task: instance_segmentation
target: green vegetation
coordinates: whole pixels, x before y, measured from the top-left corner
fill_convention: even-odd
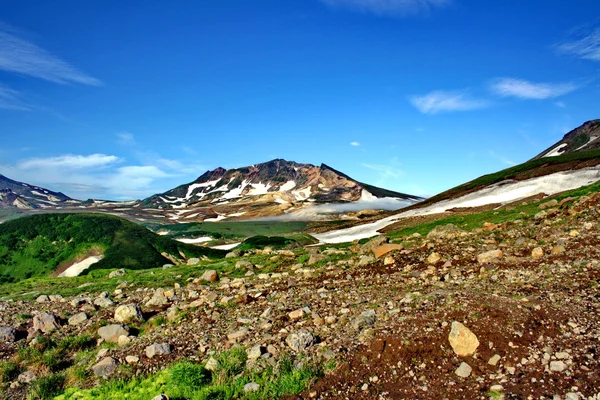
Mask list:
[[[185,361],[174,364],[165,370],[153,375],[143,378],[136,377],[128,381],[120,380],[109,381],[96,388],[90,389],[69,388],[56,400],[84,400],[101,398],[110,399],[147,400],[161,393],[167,394],[171,399],[190,400],[265,399],[276,399],[286,395],[299,393],[306,389],[313,381],[324,374],[326,366],[305,361],[298,367],[294,367],[294,362],[289,356],[283,355],[274,368],[269,365],[256,369],[246,367],[247,356],[244,348],[238,347],[215,356],[219,366],[212,372],[205,369],[203,365]],[[258,390],[253,392],[244,392],[244,385],[251,382],[259,384]]]
[[[254,236],[260,236],[281,235],[302,232],[307,228],[308,223],[299,221],[252,221],[230,222],[215,222],[187,223],[162,226],[152,226],[153,229],[165,229],[172,233],[172,237],[203,236],[210,236],[216,239],[239,239],[248,238]]]
[[[18,281],[32,277],[48,275],[54,272],[59,266],[82,259],[90,255],[104,254],[103,259],[90,267],[85,273],[98,269],[119,268],[136,269],[153,268],[171,262],[160,253],[167,253],[179,257],[182,253],[189,257],[223,257],[226,252],[182,243],[157,235],[145,228],[118,217],[100,214],[41,214],[10,221],[0,225],[0,284]]]
[[[295,234],[297,235],[283,236],[254,236],[245,240],[234,249],[239,250],[263,249],[266,247],[270,247],[274,249],[291,248],[295,248],[318,243],[316,239],[309,235],[305,234]]]

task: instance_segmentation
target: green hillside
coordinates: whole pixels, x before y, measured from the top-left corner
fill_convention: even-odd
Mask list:
[[[138,269],[155,268],[171,262],[160,253],[167,253],[181,259],[181,253],[188,257],[199,257],[204,255],[213,258],[223,257],[226,252],[186,244],[158,235],[141,226],[117,217],[101,214],[41,214],[10,221],[0,225],[0,283],[17,281],[34,276],[42,276],[52,274],[58,266],[77,260],[91,253],[105,255],[102,260],[94,264],[87,270],[115,268]]]

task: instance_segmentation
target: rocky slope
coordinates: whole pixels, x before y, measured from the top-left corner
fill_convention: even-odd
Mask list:
[[[24,210],[33,209],[48,209],[67,206],[72,207],[80,204],[81,202],[72,199],[60,192],[54,192],[47,189],[12,180],[0,174],[0,208],[15,208]]]
[[[576,152],[600,149],[600,141],[597,140],[600,138],[600,120],[589,120],[579,127],[565,134],[563,138],[552,146],[533,158],[533,160],[548,157],[552,157]]]
[[[56,339],[86,333],[100,339],[96,350],[66,360],[64,367],[85,368],[91,376],[81,383],[85,388],[98,377],[128,377],[159,371],[174,361],[187,358],[213,369],[217,353],[239,345],[247,350],[246,369],[259,371],[276,364],[288,351],[296,358],[295,369],[309,362],[337,361],[335,369],[294,398],[313,399],[528,399],[600,399],[599,313],[600,259],[599,225],[600,193],[589,196],[548,199],[533,204],[531,212],[520,211],[521,218],[499,223],[484,223],[470,232],[454,225],[439,225],[424,235],[410,234],[390,244],[384,236],[346,248],[307,248],[305,253],[298,250],[232,252],[226,260],[231,266],[200,263],[190,277],[189,266],[175,266],[163,273],[173,274],[151,287],[138,285],[133,272],[119,271],[106,278],[113,288],[103,293],[90,291],[64,298],[55,292],[45,292],[35,301],[1,301],[0,332],[5,332],[0,346],[0,358],[17,360],[23,369],[4,385],[4,398],[23,398],[32,382],[49,372],[19,358],[18,345],[27,343],[35,348],[46,338]],[[148,398],[162,393],[159,385]]]

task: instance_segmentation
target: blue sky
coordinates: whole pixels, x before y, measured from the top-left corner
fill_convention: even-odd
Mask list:
[[[166,2],[0,0],[0,173],[12,178],[58,190],[76,198],[138,199],[193,180],[208,169],[240,167],[279,158],[316,164],[325,163],[361,181],[417,195],[431,195],[477,177],[530,159],[586,120],[600,118],[598,103],[600,91],[600,3],[596,0],[486,0],[217,0]]]

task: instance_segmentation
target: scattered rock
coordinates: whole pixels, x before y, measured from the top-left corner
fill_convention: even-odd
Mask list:
[[[152,298],[145,304],[147,307],[158,306],[162,306],[168,303],[169,301],[165,294],[165,290],[162,288],[157,288],[154,293]]]
[[[50,301],[48,296],[46,295],[41,295],[37,297],[36,300],[37,303],[45,303]]]
[[[160,394],[158,395],[154,396],[152,400],[169,400],[169,397],[165,394]]]
[[[289,334],[286,339],[286,342],[291,349],[298,352],[306,350],[308,347],[312,346],[315,342],[315,338],[308,330],[304,329],[300,329],[299,331]]]
[[[560,361],[551,361],[550,364],[550,371],[557,372],[561,372],[565,371],[568,367],[568,366],[565,362],[558,360]]]
[[[482,253],[477,256],[477,261],[481,264],[490,263],[495,261],[503,257],[503,252],[500,250],[492,250]]]
[[[88,319],[88,315],[84,312],[80,312],[72,316],[68,319],[68,325],[72,326],[76,326],[79,325]]]
[[[461,236],[466,232],[452,224],[447,224],[445,225],[439,225],[433,228],[427,235],[427,239],[449,239]]]
[[[440,262],[442,258],[440,254],[436,252],[432,252],[427,259],[427,263],[434,265]]]
[[[1,326],[0,329],[0,341],[5,342],[15,342],[16,340],[16,330],[13,328],[9,326]]]
[[[101,327],[100,327],[97,332],[99,336],[107,342],[118,343],[118,340],[121,335],[128,335],[129,331],[128,327],[118,324],[113,324]]]
[[[304,312],[302,309],[298,309],[289,313],[288,315],[291,320],[295,320],[300,319],[304,316]]]
[[[112,278],[124,276],[126,273],[125,269],[122,268],[111,272],[108,276],[108,278]]]
[[[159,355],[166,355],[171,354],[171,345],[167,343],[155,343],[145,348],[145,353],[148,358],[152,358]]]
[[[114,373],[118,366],[118,361],[111,357],[106,357],[91,367],[92,371],[95,375],[100,377],[107,378]]]
[[[219,367],[219,363],[215,358],[211,357],[210,357],[207,362],[205,366],[205,369],[209,371],[214,371]]]
[[[488,361],[488,364],[494,366],[496,366],[500,360],[501,358],[501,356],[497,354],[493,355]]]
[[[238,269],[250,269],[254,268],[254,264],[246,260],[240,260],[236,263],[235,268]]]
[[[376,258],[380,258],[385,255],[393,251],[399,251],[404,249],[404,246],[400,244],[386,243],[371,249],[374,254]]]
[[[198,258],[191,258],[187,260],[187,265],[195,265],[199,263],[200,261],[200,259]]]
[[[466,378],[470,376],[472,371],[472,367],[467,364],[468,363],[462,362],[459,367],[455,370],[455,374],[463,378]]]
[[[33,332],[40,331],[47,334],[59,329],[60,326],[57,319],[53,314],[47,313],[42,313],[33,317]]]
[[[125,357],[126,362],[129,364],[137,364],[139,361],[139,357],[137,356],[129,355]]]
[[[216,270],[206,270],[203,274],[200,279],[204,281],[212,282],[216,282],[218,279],[218,274]]]
[[[254,392],[259,390],[260,386],[259,384],[252,382],[244,385],[244,389],[243,387],[244,392]]]
[[[17,380],[18,382],[23,383],[30,383],[36,380],[37,378],[36,374],[32,371],[28,370],[18,375]]]
[[[552,199],[552,200],[542,203],[537,207],[541,210],[544,210],[550,208],[558,206],[559,203],[558,202],[556,199]]]
[[[468,328],[458,321],[452,321],[451,330],[448,338],[451,346],[456,354],[460,357],[468,357],[474,354],[479,345],[479,341],[475,335]]]
[[[532,258],[537,259],[543,257],[544,253],[542,248],[541,247],[537,247],[533,249],[531,254]]]
[[[231,342],[235,342],[240,340],[244,338],[248,333],[248,329],[244,328],[241,329],[235,332],[231,333],[227,335],[229,341]]]
[[[114,314],[114,318],[117,322],[128,323],[134,321],[143,321],[142,313],[140,307],[135,303],[130,303],[132,304],[121,305],[117,307]]]
[[[264,348],[260,345],[256,345],[249,349],[248,348],[247,354],[248,360],[256,360],[261,357],[264,352]]]
[[[363,311],[361,314],[352,321],[352,326],[356,329],[361,329],[365,327],[366,326],[372,325],[375,323],[376,319],[376,315],[375,310],[370,309],[370,310]]]

